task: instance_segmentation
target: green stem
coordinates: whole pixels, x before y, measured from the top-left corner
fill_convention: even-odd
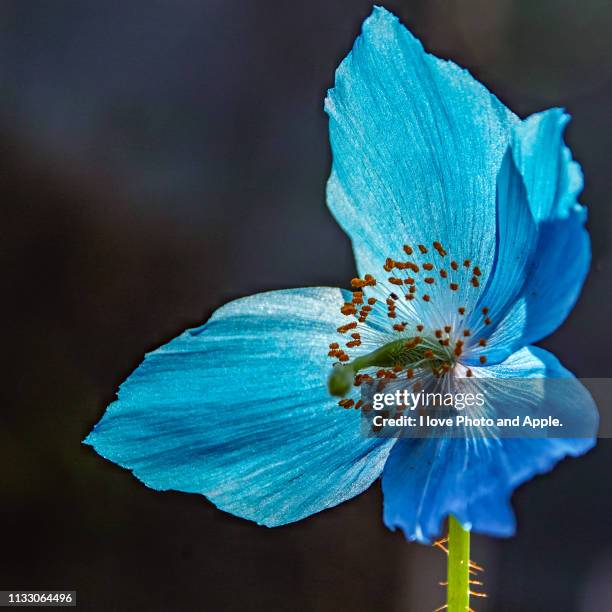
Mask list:
[[[470,544],[470,535],[469,531],[464,529],[454,516],[449,516],[448,559],[448,579],[447,598],[448,612],[466,612],[469,608],[469,566]]]

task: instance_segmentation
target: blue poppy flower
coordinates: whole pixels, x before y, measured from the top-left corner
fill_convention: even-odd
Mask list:
[[[424,52],[421,43],[386,10],[375,7],[353,49],[337,70],[335,83],[326,100],[334,162],[326,193],[330,210],[351,239],[359,273],[350,291],[323,287],[275,291],[236,300],[217,310],[205,325],[188,331],[150,354],[128,380],[86,440],[102,456],[130,470],[150,488],[203,494],[223,510],[271,527],[293,522],[356,496],[382,476],[385,524],[392,529],[400,527],[408,538],[428,542],[440,533],[445,516],[452,514],[474,531],[503,536],[512,534],[515,528],[510,499],[513,489],[535,475],[549,470],[564,456],[582,454],[594,444],[593,438],[467,440],[438,437],[416,439],[363,436],[360,430],[368,389],[376,375],[407,381],[435,377],[512,378],[573,377],[552,354],[530,345],[554,331],[569,313],[580,292],[591,259],[584,209],[577,201],[583,178],[561,136],[569,116],[557,108],[521,120],[466,71]],[[586,392],[579,405],[561,394],[554,398],[562,410],[594,411]],[[384,364],[397,340],[409,345],[408,357],[395,357],[395,369]]]

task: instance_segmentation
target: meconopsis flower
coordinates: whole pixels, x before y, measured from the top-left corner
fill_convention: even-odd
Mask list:
[[[376,7],[337,73],[324,105],[329,117],[333,165],[327,188],[328,207],[352,240],[358,272],[349,290],[319,287],[267,292],[234,301],[217,310],[209,321],[152,352],[121,387],[118,397],[86,439],[100,455],[130,470],[150,488],[203,494],[222,510],[271,527],[296,521],[358,495],[381,476],[384,499],[384,521],[390,529],[401,528],[407,537],[427,543],[440,534],[445,518],[451,514],[471,530],[501,536],[512,534],[516,526],[509,498],[516,487],[538,473],[549,471],[563,456],[582,454],[594,444],[594,437],[557,438],[421,436],[417,438],[364,435],[362,426],[376,388],[407,389],[419,385],[449,385],[455,380],[568,378],[573,377],[551,353],[531,345],[559,327],[576,301],[589,266],[590,248],[584,225],[586,213],[576,199],[582,187],[582,174],[561,137],[569,116],[557,108],[520,119],[465,70],[424,52],[421,43],[388,12]],[[595,412],[587,392],[569,397],[559,392],[551,398],[562,412]],[[514,401],[506,394],[500,404]]]

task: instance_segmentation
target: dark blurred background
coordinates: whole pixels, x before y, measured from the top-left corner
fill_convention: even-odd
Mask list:
[[[0,588],[78,589],[79,608],[90,610],[180,610],[431,611],[444,601],[445,556],[432,548],[410,543],[383,528],[379,485],[354,500],[295,525],[271,531],[224,514],[199,496],[153,492],[79,443],[145,353],[201,321],[227,300],[266,289],[311,285],[343,285],[355,271],[349,243],[324,207],[324,186],[331,164],[323,99],[338,63],[348,51],[372,5],[366,1],[201,0],[120,2],[4,0],[0,4],[0,155],[4,397],[0,414],[1,516]],[[543,344],[581,377],[611,376],[607,342],[611,340],[610,225],[612,121],[612,2],[597,0],[408,0],[385,3],[436,53],[465,65],[521,116],[555,105],[565,106],[574,117],[566,136],[587,177],[582,201],[589,205],[594,264],[579,304],[565,325]],[[488,600],[474,602],[477,611],[612,611],[612,491],[610,486],[611,442],[602,440],[593,452],[525,485],[514,497],[520,532],[510,541],[475,537],[474,559],[485,565]]]

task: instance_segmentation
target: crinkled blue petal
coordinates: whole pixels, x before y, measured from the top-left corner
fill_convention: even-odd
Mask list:
[[[497,536],[508,536],[514,533],[515,521],[510,502],[511,495],[516,487],[538,474],[548,472],[562,457],[580,455],[594,446],[594,437],[578,439],[550,438],[447,438],[401,439],[393,449],[384,470],[382,482],[384,498],[384,521],[390,529],[402,528],[407,538],[427,543],[441,534],[444,520],[449,514],[455,515],[463,525],[477,532]],[[552,354],[535,347],[528,347],[519,351],[500,364],[484,368],[474,368],[474,375],[502,378],[555,378],[572,376]],[[582,410],[587,415],[597,414],[596,408],[589,393],[576,381],[580,394],[565,395],[566,386],[547,385],[548,393],[558,392],[558,396],[546,398],[559,406],[559,413],[568,410]]]
[[[569,216],[573,212],[578,213],[583,222],[586,217],[584,207],[576,201],[583,187],[583,177],[579,164],[573,160],[569,148],[564,144],[563,133],[571,117],[560,108],[554,108],[549,110],[532,115],[514,127],[512,142],[512,149],[515,162],[521,173],[525,182],[534,218],[538,221],[548,221]]]
[[[387,256],[401,258],[404,243],[430,245],[438,240],[455,260],[477,259],[485,280],[492,267],[495,250],[496,181],[503,156],[510,141],[511,129],[519,120],[494,96],[465,70],[425,52],[420,42],[386,9],[376,8],[363,25],[362,34],[336,72],[335,87],[329,91],[325,106],[329,119],[333,166],[327,189],[329,208],[352,240],[359,272],[378,275]],[[462,304],[469,310],[477,298],[478,291],[467,291]]]
[[[84,442],[93,446],[100,455],[130,470],[149,487],[159,490],[176,490],[205,495],[221,509],[270,527],[292,522],[339,503],[360,493],[380,475],[393,440],[366,439],[360,436],[360,411],[341,409],[327,391],[326,383],[331,361],[327,356],[328,344],[338,339],[338,307],[344,300],[339,289],[311,288],[264,293],[235,301],[219,309],[204,326],[186,332],[149,355],[121,387],[117,401],[112,404]]]
[[[493,310],[493,324],[488,347],[479,351],[486,353],[489,360],[499,361],[520,347],[539,340],[551,333],[564,321],[577,300],[590,265],[590,240],[585,228],[586,209],[576,201],[583,184],[581,170],[563,141],[563,131],[570,117],[561,109],[554,109],[531,116],[515,128],[512,144],[514,160],[523,177],[531,210],[537,225],[538,236],[534,255],[525,276],[523,289],[508,309],[498,313]],[[495,298],[485,291],[481,299],[481,304],[487,303]]]

